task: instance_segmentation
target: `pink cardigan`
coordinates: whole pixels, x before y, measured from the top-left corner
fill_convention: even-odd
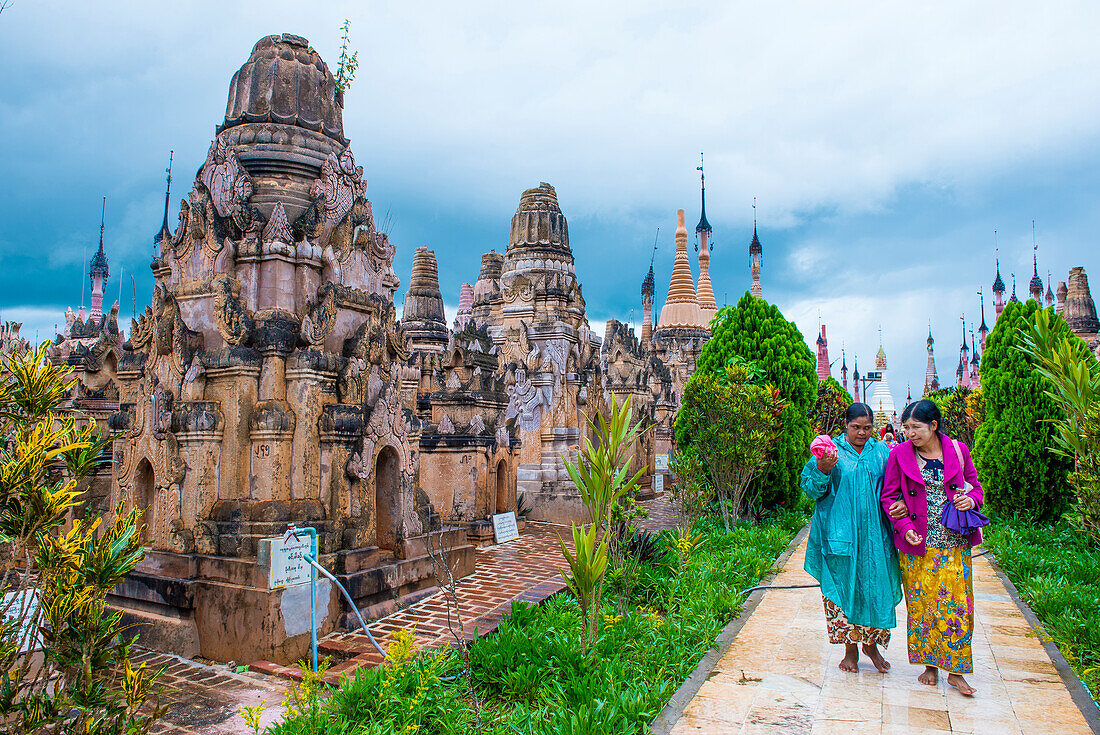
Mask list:
[[[902,552],[916,556],[924,556],[926,551],[924,540],[927,534],[928,518],[927,495],[914,447],[910,440],[893,447],[887,461],[883,487],[880,497],[881,505],[893,527],[895,545]],[[968,483],[973,487],[968,494],[976,503],[976,509],[980,510],[984,497],[969,450],[965,443],[957,442],[940,433],[943,449],[944,485],[948,502],[952,502],[955,496]],[[889,518],[888,509],[899,497],[904,500],[909,513],[901,519]],[[915,546],[905,541],[904,535],[911,528],[923,537],[921,544]],[[969,545],[974,546],[981,543],[982,537],[979,529],[968,536]],[[960,467],[954,447],[955,442],[960,447],[963,463]]]

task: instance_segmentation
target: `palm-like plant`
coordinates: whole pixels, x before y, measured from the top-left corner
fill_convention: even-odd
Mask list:
[[[1023,327],[1023,351],[1038,362],[1038,371],[1049,383],[1045,393],[1062,407],[1064,415],[1054,419],[1056,451],[1074,459],[1075,467],[1070,477],[1077,494],[1077,508],[1084,530],[1095,543],[1100,543],[1100,364],[1082,340],[1073,335],[1067,336],[1056,329],[1056,321],[1062,318],[1049,309],[1036,311],[1034,321]]]
[[[563,540],[559,537],[563,553],[570,567],[570,573],[562,575],[578,600],[582,615],[582,647],[586,649],[594,643],[604,582],[608,569],[609,548],[616,540],[616,534],[612,533],[614,512],[624,499],[633,493],[647,468],[641,468],[632,474],[626,455],[642,431],[641,422],[632,423],[633,415],[629,396],[621,405],[613,395],[609,419],[601,415],[589,424],[597,440],[595,445],[587,438],[577,464],[563,457],[567,472],[577,487],[590,518],[589,526],[572,524],[575,553],[571,554]]]
[[[158,673],[130,665],[131,640],[126,640],[120,612],[109,610],[105,597],[144,557],[139,509],[124,514],[120,505],[109,521],[70,518],[83,495],[80,485],[103,462],[106,448],[114,440],[91,421],[79,427],[72,413],[63,413],[61,404],[75,383],[67,367],[49,364],[45,343],[36,350],[0,357],[0,543],[0,710],[6,732],[147,733],[163,709],[146,706]],[[41,648],[43,656],[37,664],[29,649]]]

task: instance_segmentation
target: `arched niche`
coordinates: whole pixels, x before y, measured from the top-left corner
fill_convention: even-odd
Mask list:
[[[399,455],[393,447],[385,446],[377,455],[375,470],[375,507],[376,545],[381,549],[396,550],[399,526],[401,521],[400,502],[401,468]]]

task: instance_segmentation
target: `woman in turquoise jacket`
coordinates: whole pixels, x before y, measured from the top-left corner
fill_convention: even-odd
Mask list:
[[[819,458],[811,458],[804,468],[801,477],[802,490],[816,501],[805,559],[805,570],[820,582],[830,643],[845,645],[845,655],[839,665],[841,671],[858,672],[859,645],[881,673],[890,668],[877,646],[888,647],[891,629],[896,625],[895,609],[902,597],[899,565],[889,526],[879,502],[889,450],[886,444],[873,438],[873,413],[867,404],[855,403],[846,412],[846,433],[834,440],[837,450]]]

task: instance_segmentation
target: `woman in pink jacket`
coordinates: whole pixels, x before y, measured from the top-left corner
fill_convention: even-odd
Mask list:
[[[971,548],[982,541],[980,530],[965,536],[944,527],[941,521],[946,503],[952,503],[961,511],[981,508],[983,493],[967,446],[941,432],[942,418],[939,408],[931,400],[922,400],[907,406],[902,416],[903,429],[909,440],[892,449],[886,467],[880,503],[892,521],[894,542],[897,546],[907,607],[907,639],[910,663],[926,665],[918,679],[922,684],[937,685],[940,668],[948,672],[948,683],[970,697],[977,691],[965,681],[963,674],[972,673],[973,585],[971,570]]]

